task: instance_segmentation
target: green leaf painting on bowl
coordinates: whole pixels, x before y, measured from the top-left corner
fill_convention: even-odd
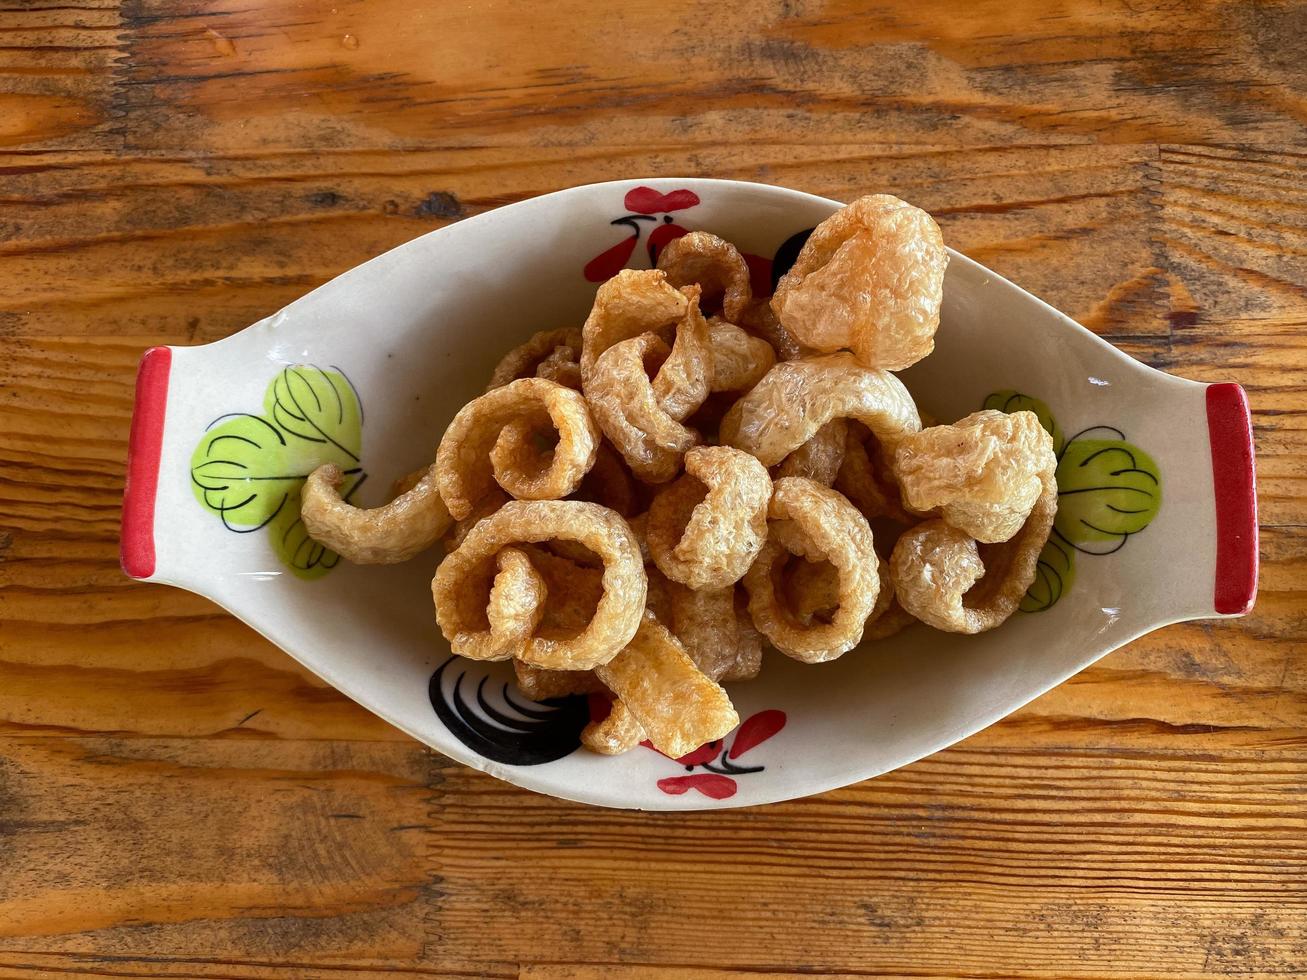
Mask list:
[[[319,578],[337,564],[339,556],[310,539],[299,517],[299,493],[305,479],[319,464],[334,463],[353,479],[347,499],[365,479],[360,463],[363,414],[356,390],[341,371],[308,365],[292,365],[281,370],[266,387],[262,414],[235,412],[220,416],[209,425],[191,457],[190,477],[195,499],[234,533],[249,533],[266,529],[278,558],[297,576],[307,579]]]
[[[1094,426],[1065,438],[1048,404],[1037,398],[1009,389],[991,393],[984,401],[983,408],[1009,412],[1032,411],[1052,437],[1057,458],[1058,509],[1052,534],[1039,555],[1036,577],[1019,606],[1026,613],[1049,610],[1071,588],[1075,577],[1076,553],[1099,556],[1110,555],[1121,549],[1130,537],[1143,531],[1155,518],[1162,504],[1161,473],[1151,455],[1128,441],[1122,431],[1108,426]]]

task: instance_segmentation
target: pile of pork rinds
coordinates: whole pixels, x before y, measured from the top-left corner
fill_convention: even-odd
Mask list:
[[[437,623],[456,654],[479,660],[512,660],[520,689],[535,700],[597,691],[612,695],[612,711],[585,731],[582,742],[595,751],[616,755],[646,739],[673,758],[730,732],[739,719],[721,683],[758,677],[764,643],[806,664],[833,661],[866,640],[886,638],[916,620],[943,631],[973,633],[994,628],[1012,614],[1032,580],[1057,507],[1053,442],[1032,412],[980,411],[951,425],[923,427],[918,408],[896,374],[933,351],[947,257],[939,229],[927,213],[890,196],[868,196],[843,208],[817,227],[769,300],[753,297],[747,265],[733,244],[697,231],[667,244],[652,271],[623,271],[600,287],[584,327],[540,332],[502,359],[483,394],[459,410],[439,444],[434,465],[398,482],[393,502],[369,511],[340,499],[341,471],[325,465],[309,476],[301,511],[310,535],[354,563],[404,562],[441,540],[446,552],[432,583]]]

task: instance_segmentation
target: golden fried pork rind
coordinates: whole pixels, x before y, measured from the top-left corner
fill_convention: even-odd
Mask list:
[[[435,544],[451,527],[452,518],[438,490],[434,465],[423,471],[420,478],[384,506],[370,509],[359,508],[341,499],[339,491],[345,477],[335,464],[327,464],[317,468],[308,477],[302,490],[301,517],[310,536],[355,564],[387,564],[405,561]]]
[[[679,471],[684,453],[698,442],[698,434],[667,414],[659,403],[646,369],[646,360],[667,353],[667,347],[655,334],[647,333],[621,341],[605,351],[586,378],[585,393],[594,416],[603,432],[638,478],[651,483],[665,483]]]
[[[645,607],[646,578],[637,543],[625,521],[615,512],[595,504],[578,501],[510,501],[470,530],[458,549],[448,554],[437,570],[432,586],[438,624],[455,653],[473,655],[489,644],[482,638],[492,631],[487,616],[489,588],[500,550],[521,543],[561,539],[579,542],[603,559],[602,590],[592,617],[579,632],[547,628],[547,618],[556,597],[549,589],[544,622],[515,655],[525,662],[550,669],[584,670],[593,668],[613,658],[634,635]]]
[[[933,426],[903,438],[895,451],[894,468],[906,505],[921,513],[937,510],[946,523],[984,544],[1006,541],[1021,529],[1057,464],[1052,438],[1032,411],[1009,413],[984,409],[950,425]]]
[[[747,608],[747,593],[738,585],[733,591],[736,621],[736,654],[734,662],[728,667],[719,680],[723,682],[733,682],[754,679],[760,674],[762,655],[762,637],[754,625]]]
[[[697,668],[676,637],[651,614],[645,614],[633,639],[610,661],[596,668],[596,675],[628,708],[655,748],[671,757],[680,757],[705,743],[724,736],[738,724],[739,718],[725,691]]]
[[[852,418],[865,424],[889,452],[904,435],[921,429],[915,402],[901,382],[889,372],[862,367],[846,352],[777,363],[752,390],[738,400],[722,420],[719,434],[722,442],[753,454],[765,466],[774,466],[814,436],[824,425],[836,418]]]
[[[909,615],[943,631],[972,634],[998,627],[1014,612],[1035,577],[1039,554],[1050,534],[1057,507],[1057,486],[1050,472],[1035,504],[1020,531],[1006,542],[979,546],[967,533],[952,527],[940,519],[929,520],[906,530],[896,543],[890,559],[890,571],[898,602]]]
[[[737,663],[740,639],[735,607],[735,587],[731,585],[722,588],[694,590],[668,578],[666,585],[671,611],[671,623],[667,623],[699,670],[715,681],[720,681]]]
[[[610,755],[622,754],[637,746],[645,737],[644,730],[624,701],[619,698],[613,701],[608,715],[604,719],[588,723],[580,735],[582,744],[587,748],[599,754]]]
[[[685,316],[676,324],[674,340],[669,354],[653,378],[652,387],[659,406],[666,415],[677,421],[682,421],[701,406],[709,393],[713,364],[709,325],[700,312],[698,303],[699,286],[688,286],[683,289],[688,301]]]
[[[486,613],[490,629],[477,637],[484,637],[484,648],[476,653],[469,653],[466,648],[461,652],[472,659],[491,660],[506,659],[520,653],[542,619],[546,594],[545,580],[534,567],[526,553],[517,548],[504,548],[495,556],[496,572],[489,594]]]
[[[749,267],[735,246],[708,232],[693,231],[668,243],[661,251],[657,265],[671,285],[679,287],[697,284],[703,288],[702,302],[705,308],[720,311],[726,320],[734,322],[743,316],[753,299]]]
[[[451,422],[438,448],[435,467],[440,493],[455,519],[466,517],[478,500],[497,483],[516,498],[534,500],[559,499],[575,491],[595,460],[600,434],[583,397],[577,392],[544,378],[523,378],[490,391],[465,405]],[[548,450],[538,447],[532,437],[546,417],[557,432],[557,444]]]
[[[658,270],[623,270],[598,288],[593,306],[582,329],[583,341],[581,363],[583,381],[587,383],[601,355],[617,343],[651,332],[657,334],[679,323],[685,316],[690,301],[685,294],[667,283],[665,274]]]
[[[926,212],[889,195],[873,195],[858,199],[820,223],[802,248],[792,268],[780,279],[770,305],[783,326],[803,345],[824,353],[849,348],[863,366],[900,371],[931,353],[938,325],[947,255],[938,226]]]
[[[524,696],[533,701],[541,701],[573,695],[596,693],[606,690],[592,671],[547,670],[514,659],[513,664],[517,686]]]
[[[713,392],[728,392],[745,391],[753,387],[776,362],[776,353],[768,342],[751,335],[741,328],[714,316],[708,322],[712,366],[710,387]]]
[[[869,521],[878,518],[886,518],[906,526],[917,522],[917,518],[910,515],[903,508],[899,488],[878,441],[859,423],[850,423],[840,467],[833,486],[850,500]]]
[[[806,479],[793,477],[776,480],[769,508],[769,539],[743,581],[749,595],[749,611],[758,630],[780,651],[803,662],[818,663],[835,659],[861,642],[865,623],[875,607],[880,588],[877,558],[870,529],[861,514],[839,493]],[[828,561],[838,573],[836,605],[828,621],[801,621],[784,596],[784,575],[789,553],[811,562]]]
[[[549,379],[575,390],[581,388],[579,363],[582,347],[582,334],[578,328],[561,328],[536,333],[528,340],[505,355],[494,369],[485,391],[501,387],[517,379],[536,376]]]
[[[844,459],[848,428],[847,420],[836,418],[825,424],[808,440],[786,457],[773,471],[777,478],[791,476],[803,477],[826,486],[833,486]]]
[[[771,492],[771,480],[765,468],[749,454],[724,446],[691,448],[685,455],[686,474],[657,495],[651,505],[646,532],[650,553],[656,565],[669,578],[693,589],[723,589],[740,579],[758,554],[766,535],[767,505]]]

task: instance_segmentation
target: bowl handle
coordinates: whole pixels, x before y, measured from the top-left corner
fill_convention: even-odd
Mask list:
[[[172,350],[168,347],[155,347],[144,352],[138,370],[130,431],[120,542],[120,561],[124,572],[133,578],[148,579],[154,575],[156,563],[154,524],[169,384],[172,367]]]
[[[1206,412],[1211,454],[1216,524],[1216,558],[1213,609],[1217,615],[1242,615],[1251,609],[1256,595],[1259,563],[1257,504],[1251,415],[1245,392],[1238,384],[1223,383],[1206,386]]]

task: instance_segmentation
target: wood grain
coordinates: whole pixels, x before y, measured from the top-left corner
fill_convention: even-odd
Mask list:
[[[911,976],[1203,977],[1303,975],[1307,966],[1307,228],[1300,3],[850,3],[558,3],[532,16],[508,3],[422,4],[406,0],[0,0],[0,977],[340,978],[493,977],[549,980]],[[1263,571],[1257,607],[1243,620],[1174,625],[1131,644],[987,731],[902,771],[803,802],[700,815],[614,813],[541,798],[441,760],[336,693],[203,598],[125,580],[117,566],[117,524],[135,361],[146,345],[201,343],[228,335],[372,255],[452,221],[563,186],[639,173],[760,179],[838,198],[889,190],[932,210],[952,244],[1061,308],[1143,361],[1189,378],[1243,383],[1255,412]]]

